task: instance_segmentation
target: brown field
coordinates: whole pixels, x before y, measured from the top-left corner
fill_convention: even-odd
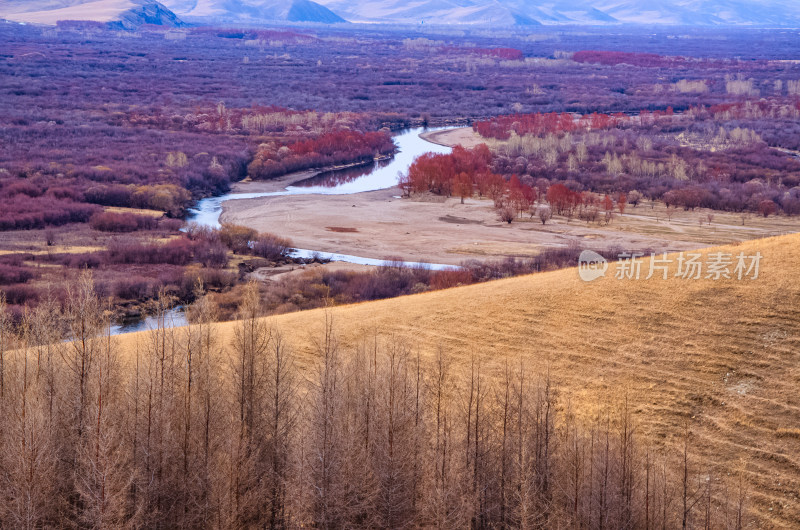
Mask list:
[[[800,234],[735,244],[718,250],[732,253],[763,254],[758,280],[615,280],[612,265],[606,278],[584,284],[574,268],[386,300],[329,309],[340,344],[350,348],[374,332],[406,338],[428,360],[441,346],[464,368],[473,352],[488,361],[490,372],[498,374],[503,360],[522,361],[533,370],[549,370],[560,391],[585,420],[591,419],[601,407],[628,397],[642,432],[652,444],[677,446],[686,421],[692,430],[692,450],[697,462],[725,476],[744,470],[750,493],[750,505],[759,527],[795,527],[800,518],[800,393]],[[272,317],[293,345],[301,368],[315,364],[313,343],[324,331],[324,309]],[[229,345],[234,324],[220,324],[221,341]],[[132,334],[119,339],[130,352],[142,336]]]
[[[31,248],[36,248],[36,250],[14,250],[0,249],[0,255],[20,254],[44,255],[49,254],[79,254],[100,251],[104,249],[104,247],[94,246],[78,246],[56,245],[42,249],[38,246],[46,246],[43,242],[42,244],[37,246],[31,245]]]
[[[566,247],[574,240],[582,247],[599,249],[615,247],[627,250],[679,251],[778,235],[800,231],[800,218],[783,216],[766,218],[749,215],[743,220],[739,214],[707,210],[678,211],[668,216],[663,203],[629,205],[624,215],[617,215],[608,225],[557,216],[544,225],[526,215],[509,225],[499,220],[491,200],[472,198],[461,204],[460,199],[424,195],[400,199],[398,188],[348,195],[297,195],[226,201],[221,220],[290,238],[297,247],[381,259],[396,256],[408,261],[425,261],[433,263],[458,264],[467,259],[494,259],[508,257],[530,257],[540,252],[543,247]],[[246,185],[238,185],[237,191],[260,191]],[[708,214],[713,215],[712,223],[708,223]]]

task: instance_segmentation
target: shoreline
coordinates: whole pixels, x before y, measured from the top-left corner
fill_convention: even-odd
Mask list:
[[[468,149],[472,148],[480,144],[486,142],[473,131],[471,127],[459,127],[449,129],[429,131],[420,134],[419,137],[433,144],[449,147],[454,147],[458,145]]]
[[[283,191],[287,187],[304,180],[332,171],[337,171],[365,166],[387,160],[391,159],[396,153],[396,151],[391,154],[378,157],[368,160],[341,165],[327,166],[320,168],[314,168],[288,173],[272,179],[260,180],[253,180],[248,177],[240,181],[232,183],[230,193],[267,193]],[[223,212],[224,210],[224,203],[229,201],[223,201]]]

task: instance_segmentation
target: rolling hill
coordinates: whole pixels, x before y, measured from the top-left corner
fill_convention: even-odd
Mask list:
[[[53,25],[62,20],[86,20],[107,23],[113,26],[131,29],[147,23],[174,27],[184,25],[177,15],[160,3],[152,0],[96,0],[92,1],[70,0],[48,0],[34,1],[8,0],[0,4],[0,17],[17,22]]]
[[[254,24],[262,22],[279,21],[317,23],[340,23],[346,21],[326,7],[310,0],[294,0],[290,2],[283,2],[279,0],[166,0],[165,4],[183,18],[190,21],[201,23],[235,23]]]
[[[407,338],[429,360],[441,346],[465,369],[473,352],[483,358],[498,376],[503,360],[523,361],[533,370],[550,369],[551,376],[586,420],[599,408],[627,395],[643,432],[657,445],[678,445],[684,422],[688,420],[694,437],[693,450],[707,466],[732,475],[743,461],[750,488],[751,506],[759,516],[759,527],[789,527],[800,519],[800,411],[800,268],[800,235],[789,235],[704,251],[763,256],[757,280],[616,280],[612,274],[588,284],[580,280],[575,268],[387,300],[333,308],[329,310],[341,346],[353,346],[376,330],[383,334]],[[322,335],[325,317],[323,309],[277,316],[273,322],[284,332],[305,368],[315,364],[313,341]],[[230,345],[234,323],[220,324],[220,340]],[[131,351],[142,334],[121,337],[123,347]]]

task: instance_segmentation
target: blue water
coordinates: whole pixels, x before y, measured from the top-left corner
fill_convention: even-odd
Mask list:
[[[423,268],[433,270],[458,269],[458,266],[420,262],[375,259],[344,254],[314,251],[305,249],[298,249],[294,248],[291,257],[310,259],[317,257],[322,260],[345,262],[364,265],[379,266],[400,266],[414,268]]]
[[[305,194],[344,195],[384,189],[396,186],[398,182],[398,174],[407,172],[414,159],[425,153],[431,152],[445,154],[450,152],[451,148],[432,143],[420,138],[419,134],[427,130],[422,128],[407,129],[392,138],[399,150],[388,163],[377,163],[372,166],[372,170],[356,178],[340,179],[339,175],[343,172],[352,172],[354,168],[326,172],[321,175],[288,186],[283,190],[275,192],[231,193],[201,200],[194,209],[190,210],[191,215],[188,220],[205,226],[220,227],[219,218],[222,212],[222,202],[230,200]],[[328,178],[327,182],[319,182],[321,178]]]
[[[154,316],[149,316],[144,318],[130,321],[113,324],[109,327],[112,335],[153,330],[158,328],[158,318]],[[164,316],[163,327],[168,328],[184,326],[188,324],[188,320],[182,306],[179,306],[166,311]]]

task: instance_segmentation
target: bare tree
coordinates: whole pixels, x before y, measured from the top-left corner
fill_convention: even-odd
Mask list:
[[[552,218],[552,211],[550,206],[541,204],[542,205],[537,206],[536,210],[536,214],[543,225],[545,225],[547,221]]]
[[[96,368],[93,373],[92,401],[88,408],[88,416],[92,419],[87,424],[87,433],[79,449],[76,488],[81,500],[80,521],[89,528],[110,528],[123,526],[126,521],[127,496],[132,476],[128,453],[120,449],[123,439],[118,432],[119,426],[117,419],[120,415],[118,408],[121,404],[119,385],[120,370],[115,349],[106,325],[106,336],[101,340],[95,360]]]
[[[6,353],[9,349],[9,340],[12,336],[11,329],[11,319],[7,309],[6,298],[5,292],[0,292],[0,403],[4,402],[5,398],[5,381],[6,377],[5,373],[6,369],[5,362]]]
[[[269,378],[267,362],[271,335],[271,331],[266,321],[262,318],[260,295],[256,283],[249,283],[239,308],[239,321],[235,327],[230,364],[235,405],[237,413],[237,435],[234,450],[231,489],[231,512],[233,516],[231,523],[237,526],[260,525],[262,517],[269,517],[265,510],[265,497],[264,464],[266,439],[265,422],[267,411],[267,395],[266,386]]]
[[[695,506],[702,498],[702,488],[693,488],[692,481],[692,474],[690,470],[690,463],[689,452],[691,432],[687,421],[684,426],[683,440],[682,463],[681,496],[682,508],[681,527],[685,529],[691,526],[692,516],[692,512]]]
[[[95,293],[91,273],[86,271],[80,277],[75,288],[69,287],[65,315],[67,330],[70,340],[59,350],[66,372],[64,396],[67,406],[61,419],[66,427],[61,444],[65,455],[64,460],[68,467],[66,472],[70,482],[66,487],[71,491],[75,491],[80,452],[86,441],[87,423],[89,419],[88,411],[92,398],[92,377],[96,368],[95,364],[103,342],[99,337],[103,323],[99,301]],[[81,504],[77,502],[77,496],[72,496],[69,517],[77,522],[83,517]]]
[[[41,528],[57,520],[59,505],[56,475],[58,470],[58,452],[48,420],[45,397],[36,380],[33,351],[27,348],[32,328],[31,313],[27,313],[23,325],[21,342],[7,360],[7,395],[3,402],[3,410],[0,419],[0,443],[4,449],[0,457],[0,494],[3,499],[0,508],[0,525],[18,528]],[[9,331],[6,340],[11,338]]]
[[[426,496],[428,503],[426,510],[428,517],[436,528],[448,528],[466,525],[461,487],[460,459],[455,459],[457,443],[454,430],[453,403],[454,383],[451,371],[451,360],[440,346],[437,350],[434,362],[432,379],[429,383],[428,404],[430,411],[432,427],[435,426],[435,433],[431,442],[432,455],[429,460],[433,467],[429,488],[430,494]]]
[[[182,526],[208,526],[219,514],[219,502],[222,495],[218,490],[220,481],[213,478],[219,473],[218,453],[220,432],[225,432],[226,418],[219,416],[222,401],[220,384],[217,375],[221,370],[220,361],[221,353],[216,331],[217,308],[209,297],[205,296],[202,282],[197,283],[194,294],[196,302],[188,308],[188,316],[193,325],[185,328],[182,365],[183,375],[182,418],[183,434],[181,446],[182,465],[181,470],[179,515]]]
[[[292,490],[293,475],[291,466],[293,461],[292,449],[297,419],[297,390],[295,374],[294,359],[281,333],[277,331],[272,336],[270,347],[270,361],[267,386],[268,392],[267,410],[269,421],[267,433],[268,447],[269,483],[269,528],[283,528],[289,526],[293,512],[287,492]]]
[[[194,326],[173,330],[163,320],[171,300],[163,295],[157,303],[159,325],[124,356],[102,316],[87,275],[62,314],[53,302],[25,314],[19,328],[8,328],[4,361],[5,391],[0,424],[0,527],[29,528],[62,527],[349,527],[604,528],[747,527],[747,492],[741,472],[731,483],[691,457],[688,424],[681,448],[666,446],[658,453],[641,444],[628,399],[601,408],[589,429],[560,395],[548,373],[529,373],[522,359],[516,369],[475,354],[459,366],[440,349],[427,361],[402,338],[381,336],[377,329],[354,350],[340,348],[329,313],[315,349],[318,368],[305,379],[282,333],[261,317],[257,286],[249,286],[226,354],[214,326],[215,307],[198,286],[197,301],[188,311]],[[62,322],[70,341],[59,341]]]
[[[511,224],[516,217],[516,213],[512,208],[507,206],[502,206],[498,211],[499,217],[502,222],[506,222],[507,224]]]
[[[136,416],[134,444],[136,448],[133,458],[136,471],[132,488],[136,503],[128,508],[139,524],[146,525],[159,521],[176,526],[180,519],[179,499],[183,490],[180,480],[182,428],[171,427],[180,424],[181,399],[180,368],[181,362],[179,334],[168,322],[168,310],[173,304],[173,298],[162,291],[156,301],[155,313],[156,327],[145,335],[141,348],[141,355],[137,355],[136,362],[135,397]]]
[[[412,526],[415,520],[414,506],[417,493],[414,488],[418,481],[415,475],[415,440],[421,427],[416,418],[417,384],[416,374],[406,346],[392,340],[388,345],[380,368],[376,399],[376,418],[374,463],[378,480],[377,517],[378,525],[385,528],[402,528]]]
[[[326,318],[323,338],[316,346],[316,351],[319,361],[317,377],[311,392],[311,415],[310,426],[311,447],[309,457],[311,497],[311,519],[316,526],[325,529],[339,527],[343,518],[342,511],[347,508],[338,502],[343,458],[340,449],[340,430],[337,419],[342,407],[342,394],[340,384],[341,370],[338,347],[330,314],[326,313]]]

